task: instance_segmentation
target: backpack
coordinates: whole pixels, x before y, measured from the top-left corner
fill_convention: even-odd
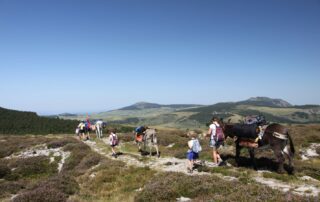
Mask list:
[[[222,129],[220,126],[216,126],[216,134],[215,139],[217,142],[221,142],[224,141],[225,137]]]
[[[193,152],[198,153],[202,151],[202,148],[200,144],[198,139],[194,139],[196,140],[193,140],[193,144],[192,149]]]
[[[143,127],[141,125],[139,128],[138,126],[135,130],[135,132],[140,133],[144,132],[143,131]]]
[[[112,135],[112,145],[118,145],[118,137],[116,135]]]
[[[264,116],[261,115],[257,116],[251,115],[253,116],[246,116],[244,120],[244,124],[249,125],[256,124],[258,125],[262,125],[266,124],[266,120]]]

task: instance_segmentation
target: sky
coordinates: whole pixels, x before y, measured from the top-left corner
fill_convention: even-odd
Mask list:
[[[0,107],[26,111],[34,111],[40,114],[75,113],[89,113],[110,110],[130,105],[142,101],[164,104],[214,104],[218,102],[241,101],[251,97],[262,96],[284,99],[294,105],[311,104],[320,104],[320,0],[273,0],[251,1],[211,0],[38,0],[0,0],[0,68],[1,72],[0,87]]]

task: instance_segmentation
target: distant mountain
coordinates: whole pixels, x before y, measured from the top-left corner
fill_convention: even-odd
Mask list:
[[[292,107],[292,105],[286,101],[285,101],[281,99],[274,99],[266,97],[251,97],[253,98],[249,98],[248,100],[237,102],[237,104],[251,105],[258,106],[275,107]]]
[[[68,116],[70,117],[75,116],[79,116],[77,114],[67,113],[63,113],[58,115],[59,116]]]
[[[121,110],[135,110],[152,109],[167,108],[179,109],[183,108],[198,107],[203,105],[189,104],[178,104],[164,105],[153,103],[143,102],[139,102],[132,105],[118,109]]]
[[[272,122],[291,123],[313,123],[320,122],[320,105],[312,105],[294,106],[287,102],[281,99],[274,99],[266,97],[255,97],[244,101],[234,102],[219,103],[212,105],[190,109],[184,110],[182,111],[191,112],[196,112],[188,118],[203,123],[208,122],[212,116],[217,116],[223,118],[227,118],[236,117],[237,120],[241,120],[244,116],[253,115],[261,115],[265,116],[267,120]]]
[[[27,112],[8,109],[2,108],[0,106],[0,134],[54,134],[61,133],[74,133],[74,130],[78,123],[77,121],[63,120],[58,118],[42,117],[33,112]]]
[[[161,108],[161,105],[159,104],[153,103],[143,102],[140,102],[136,103],[132,105],[118,109],[121,110],[139,110],[146,109],[157,108]]]

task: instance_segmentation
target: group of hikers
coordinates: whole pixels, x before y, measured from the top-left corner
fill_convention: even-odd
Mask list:
[[[102,131],[105,126],[106,128],[106,123],[101,120],[97,120],[93,125],[90,121],[88,117],[85,121],[80,121],[80,122],[77,127],[75,132],[77,136],[78,136],[80,140],[89,140],[90,138],[90,131],[95,131],[97,136],[97,137],[101,138],[102,136]]]
[[[217,117],[213,117],[210,122],[208,130],[205,136],[210,138],[209,145],[212,150],[212,156],[213,164],[217,166],[222,165],[223,161],[219,153],[220,148],[224,145],[225,136],[221,124],[221,120]],[[78,139],[86,140],[90,139],[90,130],[95,130],[98,138],[102,138],[102,128],[106,127],[106,123],[101,120],[98,120],[93,124],[90,123],[89,118],[85,121],[81,121],[78,126],[76,132],[80,138]],[[187,155],[186,156],[188,161],[187,166],[187,171],[192,174],[195,162],[199,157],[199,153],[203,150],[198,139],[198,135],[194,133],[195,134],[191,135],[187,145],[188,145]],[[135,142],[138,146],[138,151],[142,152],[141,146],[146,144],[146,130],[149,129],[148,126],[138,126],[135,130]],[[111,147],[113,157],[117,158],[116,146],[120,143],[116,133],[116,129],[109,129],[109,143]],[[246,119],[245,121],[249,122],[244,124],[250,124],[258,120]],[[261,138],[259,133],[258,138]],[[255,119],[256,117],[252,118]],[[158,148],[157,151],[158,154]]]
[[[212,149],[212,154],[213,164],[217,166],[222,164],[223,161],[221,157],[220,158],[219,150],[224,144],[224,138],[225,140],[224,134],[222,128],[219,123],[220,120],[216,117],[213,117],[210,122],[208,131],[206,135],[210,137],[209,145]],[[199,157],[199,153],[202,151],[202,148],[196,134],[192,134],[194,135],[191,135],[191,140],[188,141],[188,149],[187,153],[188,165],[187,170],[189,173],[193,173],[194,163]]]

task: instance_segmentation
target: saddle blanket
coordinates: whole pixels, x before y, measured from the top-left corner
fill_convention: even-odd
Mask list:
[[[258,143],[253,140],[240,140],[239,143],[240,146],[245,147],[254,148],[258,148]]]

